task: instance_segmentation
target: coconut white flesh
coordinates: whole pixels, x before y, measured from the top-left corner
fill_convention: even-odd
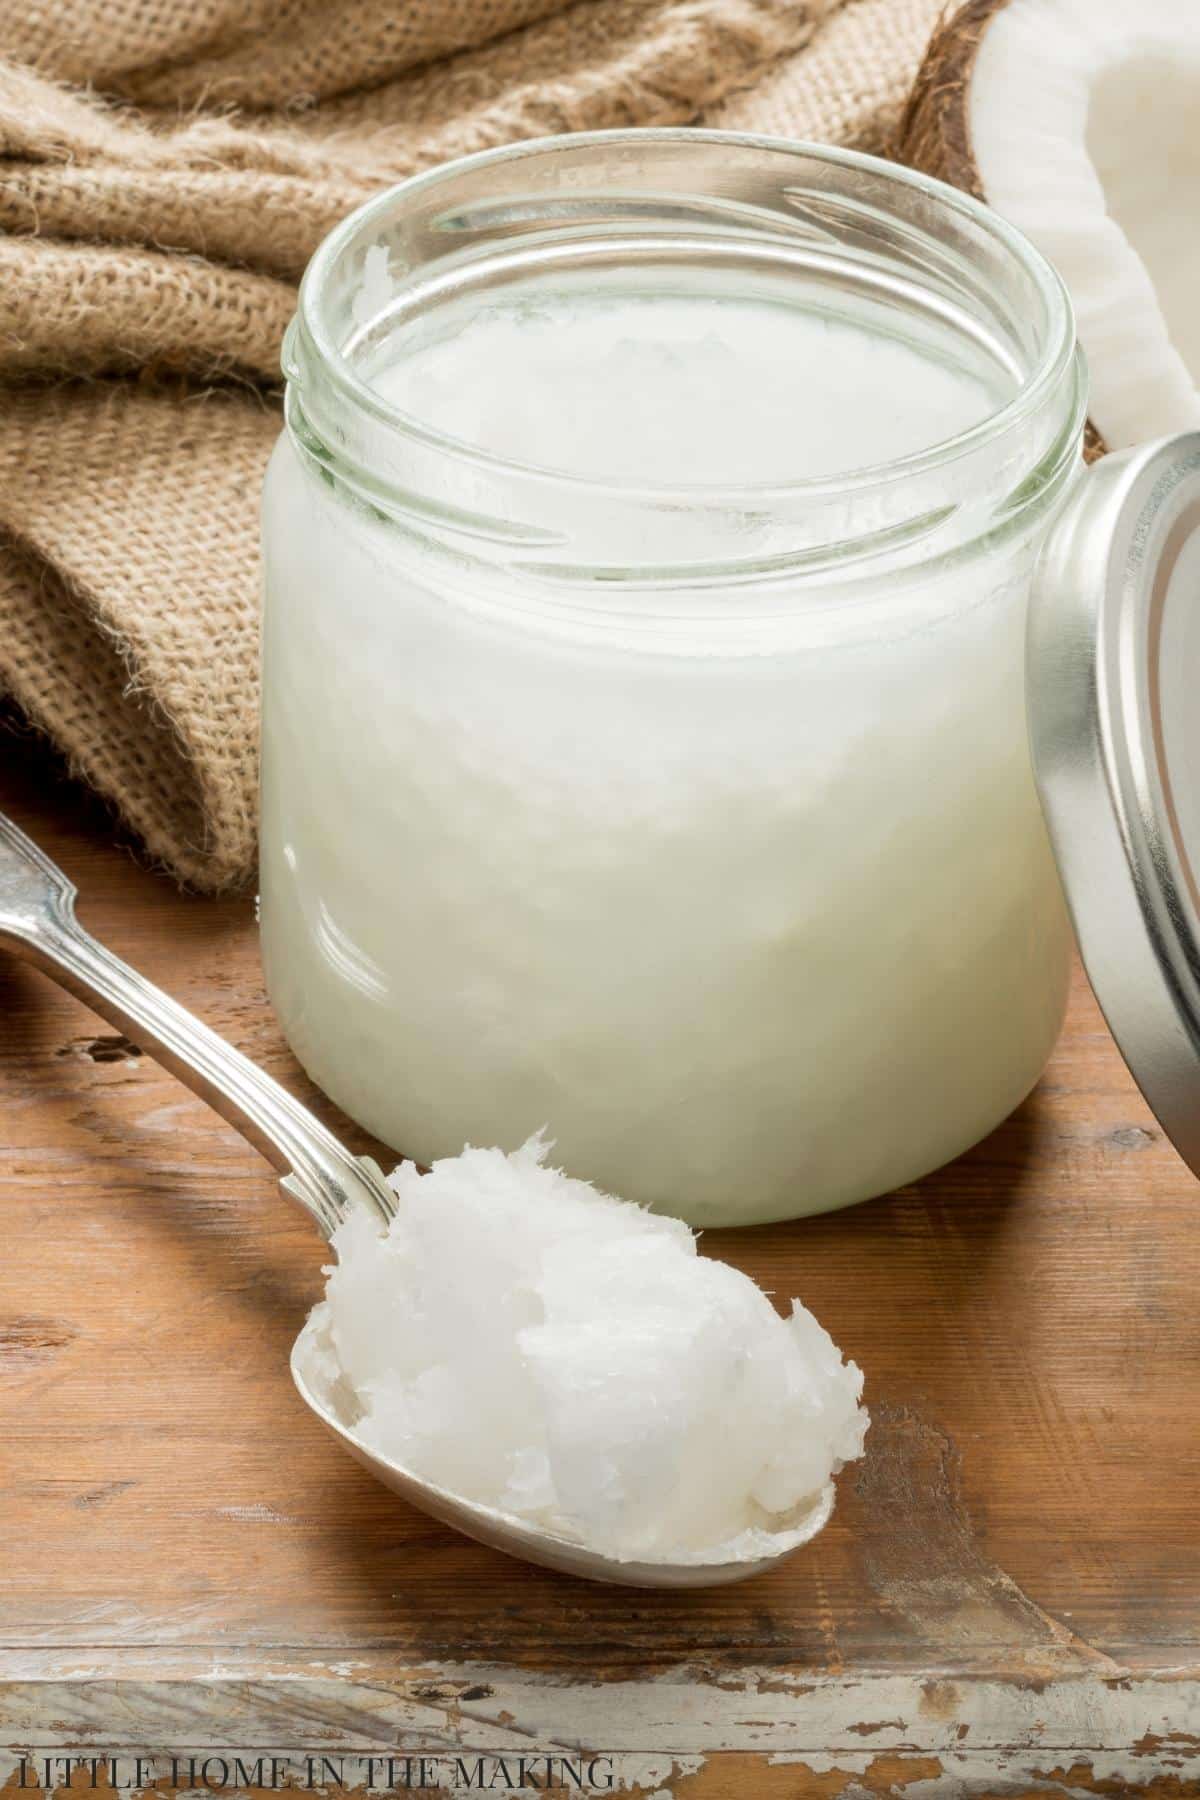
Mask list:
[[[1200,425],[1200,0],[1009,0],[992,18],[978,47],[967,102],[974,161],[988,202],[1029,236],[1058,268],[1072,296],[1091,379],[1090,416],[1111,449]]]

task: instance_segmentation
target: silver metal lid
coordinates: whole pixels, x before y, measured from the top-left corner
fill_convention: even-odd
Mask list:
[[[1066,894],[1089,977],[1122,1054],[1156,1116],[1192,1170],[1200,1176],[1200,430],[1102,460],[1084,476],[1048,539],[1035,579],[1028,651],[1028,703],[1035,768]]]

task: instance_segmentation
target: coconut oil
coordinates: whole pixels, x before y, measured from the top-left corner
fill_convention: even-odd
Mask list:
[[[514,1148],[543,1126],[568,1172],[697,1224],[752,1222],[843,1205],[920,1176],[981,1138],[1035,1083],[1062,1020],[1069,933],[1030,772],[1023,717],[1025,589],[1043,521],[1074,464],[1079,431],[1069,343],[1051,406],[1021,409],[1046,355],[947,288],[944,239],[938,280],[892,269],[885,292],[850,246],[836,259],[791,228],[765,231],[761,196],[680,227],[688,140],[656,132],[639,150],[658,214],[578,211],[582,186],[611,187],[611,136],[573,141],[575,182],[552,181],[534,146],[503,170],[517,193],[499,231],[482,158],[448,191],[412,183],[421,231],[462,234],[414,279],[425,239],[383,217],[308,277],[336,288],[343,329],[328,399],[328,346],[293,341],[290,422],[267,479],[262,906],[269,990],[300,1060],[349,1113],[418,1162],[455,1154],[465,1141]],[[910,190],[848,184],[868,159],[832,159],[861,238],[865,200],[899,217]],[[784,149],[725,139],[778,181]]]
[[[621,1559],[754,1560],[806,1541],[833,1503],[832,1476],[861,1455],[869,1418],[859,1404],[864,1377],[796,1298],[785,1317],[747,1275],[698,1251],[689,1227],[605,1195],[548,1167],[546,1144],[535,1139],[512,1154],[478,1148],[435,1164],[424,1177],[406,1163],[390,1177],[397,1212],[386,1231],[367,1209],[353,1209],[332,1238],[338,1258],[306,1332],[310,1368],[336,1417],[367,1450],[444,1489]]]

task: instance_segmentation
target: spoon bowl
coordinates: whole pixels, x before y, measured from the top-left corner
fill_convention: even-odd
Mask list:
[[[674,1559],[624,1559],[593,1549],[580,1541],[535,1526],[517,1516],[463,1498],[419,1478],[367,1446],[355,1434],[347,1417],[349,1410],[325,1371],[329,1353],[322,1348],[315,1318],[311,1316],[294,1343],[290,1361],[292,1379],[302,1399],[343,1447],[381,1482],[416,1507],[478,1541],[539,1566],[604,1583],[647,1588],[679,1588],[728,1584],[763,1572],[819,1533],[833,1512],[834,1494],[832,1483],[779,1534],[780,1547],[763,1556],[684,1553]]]
[[[366,1207],[387,1224],[395,1215],[395,1200],[380,1168],[369,1158],[354,1156],[315,1116],[264,1071],[88,934],[75,918],[75,889],[64,874],[13,822],[0,813],[0,944],[36,966],[162,1063],[239,1131],[277,1170],[283,1190],[307,1209],[326,1240],[354,1207]],[[764,1533],[740,1556],[733,1546],[661,1560],[624,1559],[444,1490],[368,1448],[354,1435],[351,1398],[329,1373],[330,1351],[320,1343],[318,1312],[302,1328],[291,1354],[291,1374],[300,1398],[351,1455],[406,1502],[480,1542],[528,1562],[592,1580],[642,1587],[673,1588],[709,1586],[745,1579],[773,1566],[821,1531],[833,1507],[832,1484],[796,1514],[761,1555]]]

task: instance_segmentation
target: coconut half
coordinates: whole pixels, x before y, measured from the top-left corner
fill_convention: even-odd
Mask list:
[[[970,0],[936,32],[916,83],[900,135],[901,160],[976,194],[1024,232],[1058,268],[1070,291],[1091,376],[1091,421],[1106,445],[1115,449],[1200,425],[1200,0]]]

